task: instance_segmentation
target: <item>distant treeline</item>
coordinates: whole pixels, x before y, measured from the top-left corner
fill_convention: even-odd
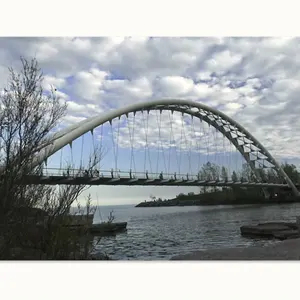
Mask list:
[[[202,186],[198,194],[191,192],[187,194],[181,193],[172,199],[161,199],[151,195],[150,197],[150,201],[144,201],[137,205],[137,207],[179,206],[204,205],[229,205],[250,204],[273,203],[278,203],[299,202],[289,191],[285,191],[279,188],[265,188],[265,191],[259,187],[240,187],[236,186],[230,187],[214,187]],[[229,179],[228,170],[223,166],[221,167],[209,162],[202,167],[199,173],[200,180],[242,181],[242,182],[258,180],[257,179],[248,165],[244,164],[241,172],[233,171]],[[261,182],[283,182],[272,169],[258,169]],[[295,165],[286,163],[281,166],[295,184],[299,184],[300,174]],[[265,192],[269,195],[267,199]]]
[[[248,164],[243,164],[242,169],[238,171],[233,170],[230,175],[227,168],[210,162],[208,162],[202,166],[198,173],[198,178],[201,180],[210,180],[235,181],[251,182],[259,180],[261,182],[277,182],[279,183],[284,181],[284,179],[279,177],[276,171],[272,168],[257,168],[257,173],[256,175]],[[296,166],[292,164],[285,163],[281,165],[281,166],[286,173],[291,179],[295,184],[300,182],[300,174],[297,170]]]

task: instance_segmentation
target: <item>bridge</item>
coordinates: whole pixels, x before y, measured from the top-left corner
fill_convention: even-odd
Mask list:
[[[99,185],[143,185],[166,186],[234,186],[249,187],[253,186],[266,187],[289,187],[295,195],[299,195],[298,189],[280,165],[268,151],[250,132],[237,122],[222,112],[198,102],[175,99],[164,99],[147,102],[140,102],[118,109],[112,109],[99,115],[88,118],[76,124],[63,129],[53,134],[33,160],[32,167],[32,173],[27,175],[26,184],[76,184]],[[37,166],[42,166],[42,170],[36,171]],[[96,153],[98,160],[94,157]]]
[[[226,181],[221,179],[211,180],[204,180],[200,178],[199,173],[198,176],[186,174],[165,174],[161,173],[157,174],[149,173],[135,173],[133,176],[131,172],[128,173],[120,171],[117,172],[105,170],[100,174],[98,170],[94,170],[91,172],[81,169],[60,169],[48,168],[46,173],[29,175],[26,180],[26,184],[66,185],[120,185],[127,186],[125,185],[142,186],[193,186],[197,187],[204,186],[208,186],[212,187],[217,186],[221,187],[230,186],[249,187],[258,186],[263,188],[270,187],[278,187],[276,188],[290,187],[286,184],[282,183],[254,182],[236,180],[238,181],[228,180]]]

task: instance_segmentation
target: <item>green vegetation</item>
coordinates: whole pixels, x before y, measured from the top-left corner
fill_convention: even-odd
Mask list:
[[[141,202],[137,207],[180,206],[205,205],[235,205],[250,204],[273,203],[299,202],[299,199],[295,198],[288,189],[274,188],[267,188],[263,189],[259,187],[240,187],[236,186],[228,187],[216,187],[202,186],[197,194],[191,192],[187,194],[182,193],[171,199],[163,199],[150,196],[150,201]],[[229,179],[228,170],[223,166],[221,167],[209,162],[202,167],[202,168],[199,172],[199,180],[210,180],[215,181],[219,180],[223,181],[246,182],[255,181],[255,177],[251,169],[248,165],[244,164],[240,172],[233,171]],[[276,182],[280,183],[284,181],[277,176],[275,172],[271,169],[257,169],[262,182]],[[294,183],[298,184],[300,181],[300,174],[295,165],[286,163],[281,166]]]

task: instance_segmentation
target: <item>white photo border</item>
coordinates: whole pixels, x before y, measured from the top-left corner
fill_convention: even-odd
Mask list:
[[[156,299],[258,299],[292,299],[297,292],[299,264],[294,262],[260,262],[143,262],[2,262],[0,268],[0,286],[3,299],[41,299],[45,300],[57,298],[62,299],[137,299],[141,300]],[[211,1],[147,1],[94,1],[86,0],[81,3],[53,0],[47,3],[35,0],[20,1],[10,0],[1,3],[0,36],[125,36],[239,36],[294,36],[299,35],[298,19],[299,11],[295,1]]]

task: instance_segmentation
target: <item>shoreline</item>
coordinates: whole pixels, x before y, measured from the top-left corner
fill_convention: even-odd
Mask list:
[[[246,205],[282,205],[287,204],[300,203],[300,199],[273,199],[271,200],[261,199],[254,201],[225,201],[221,200],[217,201],[211,200],[209,201],[185,200],[169,199],[171,200],[160,201],[162,202],[156,201],[151,201],[141,202],[134,206],[140,208],[163,207],[169,207],[192,206],[216,206],[220,205],[224,206],[241,205],[239,206]]]
[[[156,198],[155,196],[151,196],[148,201],[145,200],[134,207],[156,207],[179,206],[201,206],[224,205],[243,205],[250,204],[248,205],[259,204],[281,204],[300,203],[300,198],[287,192],[279,191],[277,193],[274,191],[267,191],[268,195],[267,199],[261,189],[257,188],[249,188],[245,189],[236,187],[231,189],[226,189],[196,193],[192,192],[186,194],[180,193],[176,197],[169,199]]]
[[[196,251],[189,253],[174,256],[169,260],[300,260],[300,238],[299,238],[282,241],[274,242],[274,244],[262,247],[258,246],[240,247],[219,249],[205,250]]]

